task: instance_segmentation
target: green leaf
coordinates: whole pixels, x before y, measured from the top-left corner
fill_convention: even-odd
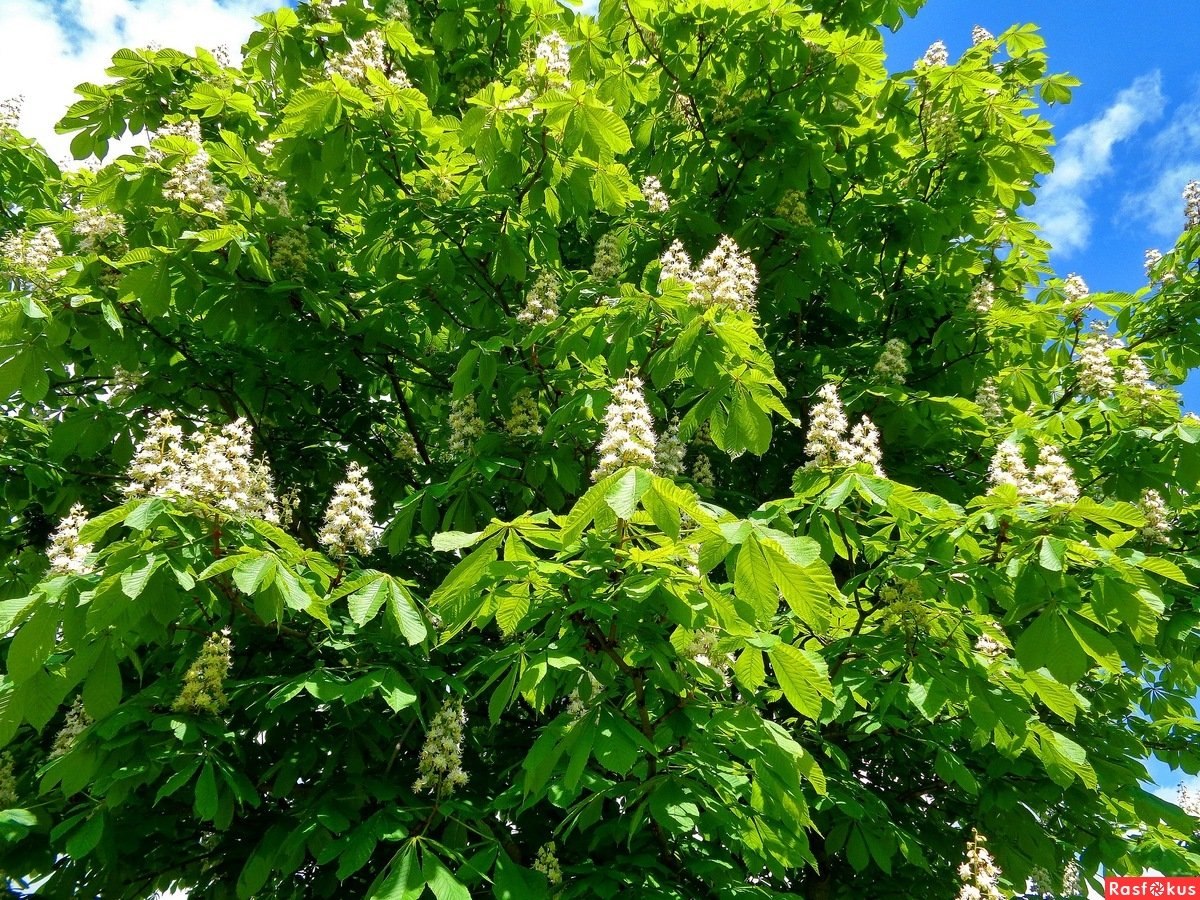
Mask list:
[[[89,673],[84,685],[82,695],[86,711],[94,719],[100,719],[106,716],[119,705],[122,694],[122,680],[115,654],[107,642]]]
[[[272,585],[275,579],[278,566],[278,559],[272,553],[261,553],[256,555],[246,554],[234,569],[233,579],[238,588],[244,593],[251,596]]]
[[[417,861],[416,845],[409,842],[391,861],[383,878],[368,891],[367,900],[416,900],[424,892],[425,882]]]
[[[389,577],[389,610],[395,623],[399,628],[406,641],[412,646],[423,642],[427,635],[426,625],[407,588],[397,581]]]
[[[348,599],[348,607],[351,618],[361,628],[374,618],[382,608],[390,593],[389,580],[385,575],[373,579],[350,595]]]
[[[652,482],[650,473],[640,468],[626,468],[615,475],[615,481],[611,484],[604,497],[605,501],[619,519],[626,520],[632,519],[642,497],[651,488]]]
[[[760,620],[765,620],[776,613],[779,602],[779,591],[769,562],[762,546],[755,535],[750,535],[737,550],[734,584],[734,589],[737,596],[752,606],[757,612]]]
[[[194,810],[197,817],[204,821],[210,821],[215,818],[218,808],[218,791],[213,762],[209,761],[204,764],[195,788]]]
[[[810,719],[818,719],[821,711],[821,697],[832,699],[832,687],[824,660],[812,652],[798,649],[781,641],[769,651],[773,669],[785,697],[794,709]]]
[[[438,900],[471,900],[471,895],[465,886],[455,879],[446,866],[432,853],[426,852],[423,861],[423,871],[426,884]]]
[[[1067,685],[1075,684],[1088,669],[1087,656],[1071,629],[1067,626],[1059,612],[1050,609],[1042,612],[1018,637],[1015,647],[1017,659],[1028,672],[1043,668],[1048,669],[1057,681]]]

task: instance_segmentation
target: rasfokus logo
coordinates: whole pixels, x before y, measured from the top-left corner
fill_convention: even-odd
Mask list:
[[[1183,877],[1143,876],[1141,877],[1106,877],[1105,882],[1105,900],[1113,898],[1200,898],[1200,877]]]

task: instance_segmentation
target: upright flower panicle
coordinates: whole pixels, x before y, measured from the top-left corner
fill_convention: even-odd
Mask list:
[[[649,469],[655,468],[657,442],[652,417],[643,392],[643,381],[636,376],[628,375],[615,383],[605,415],[605,431],[597,447],[599,462],[592,474],[593,481],[598,481],[627,466],[638,466]]]
[[[595,246],[594,259],[591,271],[592,276],[599,280],[609,280],[617,277],[621,270],[621,260],[617,233],[609,232],[599,238]]]
[[[1014,485],[1022,495],[1030,490],[1029,471],[1022,450],[1016,442],[1009,440],[1000,444],[989,466],[988,480],[993,486]]]
[[[450,437],[448,443],[448,451],[451,460],[456,460],[468,454],[485,431],[485,425],[478,412],[475,396],[469,395],[452,403],[449,418]]]
[[[229,704],[224,689],[225,680],[232,665],[232,645],[228,629],[220,632],[213,632],[205,641],[198,656],[188,668],[180,691],[172,705],[173,711],[216,716]]]
[[[987,421],[997,421],[1004,418],[1004,414],[1001,396],[995,378],[989,376],[980,386],[977,391],[975,402],[980,409],[981,414]]]
[[[1108,354],[1114,347],[1113,341],[1107,331],[1107,322],[1094,321],[1088,334],[1081,340],[1076,363],[1079,390],[1086,395],[1099,398],[1111,395],[1116,385],[1116,371],[1113,363]]]
[[[271,268],[276,274],[285,278],[296,278],[305,274],[308,268],[309,250],[308,242],[303,232],[297,231],[290,231],[270,239],[271,253]]]
[[[0,810],[5,810],[17,807],[19,801],[14,759],[10,752],[0,753]]]
[[[864,416],[851,430],[849,444],[845,454],[847,464],[867,463],[879,477],[885,477],[885,473],[882,467],[882,454],[878,429],[868,417]]]
[[[286,183],[277,179],[272,179],[259,191],[259,200],[264,204],[275,209],[277,215],[282,218],[288,218],[291,214],[290,200],[288,196]]]
[[[38,276],[47,277],[49,266],[62,255],[61,243],[53,229],[47,226],[30,233],[15,233],[0,243],[0,258],[10,266]]]
[[[1091,294],[1088,286],[1082,277],[1075,273],[1071,273],[1065,280],[1063,286],[1063,291],[1068,301],[1073,303],[1083,301]]]
[[[514,396],[511,403],[511,410],[509,418],[505,422],[505,428],[508,433],[515,436],[536,436],[542,434],[542,427],[540,419],[540,411],[537,400],[530,389],[522,388]]]
[[[418,761],[418,777],[412,786],[415,793],[429,793],[441,798],[449,796],[467,783],[468,777],[462,767],[462,745],[464,730],[467,718],[460,699],[447,699],[430,724]]]
[[[995,39],[993,34],[985,28],[979,25],[975,25],[972,31],[972,38],[973,46],[978,46],[986,42],[994,41]]]
[[[809,464],[821,468],[828,468],[839,464],[844,453],[849,425],[836,384],[826,383],[818,390],[818,399],[812,408],[804,453],[811,459]]]
[[[654,176],[646,176],[641,183],[641,191],[652,213],[666,213],[670,207],[670,201],[662,186],[660,180]]]
[[[82,733],[94,723],[91,717],[86,711],[81,697],[76,697],[72,705],[67,711],[63,725],[55,736],[49,755],[53,759],[63,756],[73,748]]]
[[[977,316],[985,317],[991,312],[995,301],[995,285],[991,279],[985,277],[976,287],[973,292],[968,305],[968,309]]]
[[[1146,249],[1144,257],[1145,274],[1148,280],[1152,283],[1159,283],[1167,278],[1156,278],[1155,271],[1159,266],[1164,258],[1162,252],[1156,249]]]
[[[703,452],[697,452],[691,468],[691,478],[697,484],[710,490],[715,490],[715,475],[710,458]]]
[[[373,488],[364,468],[356,462],[352,462],[347,469],[345,479],[336,485],[334,494],[325,513],[324,524],[317,540],[335,557],[344,557],[352,553],[365,557],[374,550],[376,541],[373,517]]]
[[[554,887],[560,885],[562,881],[562,872],[556,853],[556,846],[554,842],[549,842],[540,848],[531,867],[535,871],[541,873],[546,880],[549,886]]]
[[[1153,382],[1148,368],[1144,360],[1137,353],[1130,352],[1126,359],[1121,371],[1121,379],[1123,387],[1134,403],[1141,405],[1148,401],[1158,388]]]
[[[746,312],[754,312],[757,305],[756,295],[759,279],[757,268],[748,255],[742,252],[734,240],[727,236],[722,236],[714,250],[708,255],[688,278],[693,286],[688,299],[692,305],[703,307],[719,306]]]
[[[922,58],[918,60],[914,64],[914,68],[931,67],[943,67],[948,65],[949,59],[948,49],[942,40],[937,40],[928,48]]]
[[[24,100],[22,95],[0,99],[0,130],[9,129],[18,129]]]
[[[1145,520],[1142,530],[1143,539],[1150,543],[1170,544],[1171,539],[1172,528],[1169,510],[1163,497],[1156,489],[1144,489],[1141,495],[1138,506]]]
[[[883,384],[898,385],[903,385],[910,370],[909,362],[907,358],[909,350],[908,345],[900,339],[892,338],[887,341],[880,356],[873,369],[874,376]]]
[[[542,273],[534,282],[526,294],[523,308],[518,312],[517,317],[519,323],[528,327],[553,322],[559,315],[560,286],[556,277],[550,273]]]
[[[541,39],[535,48],[533,61],[529,64],[528,75],[531,80],[543,76],[548,81],[564,88],[570,88],[570,46],[557,31],[552,31]]]
[[[1189,230],[1200,227],[1200,181],[1193,180],[1188,183],[1182,195],[1185,202],[1185,227]]]
[[[400,68],[389,63],[386,53],[386,48],[382,34],[377,31],[371,31],[358,40],[351,40],[349,49],[345,52],[331,57],[326,63],[326,71],[331,75],[337,75],[360,88],[365,88],[370,83],[369,72],[375,70],[385,74],[390,82],[395,86],[402,89],[411,88],[412,84],[406,73]]]
[[[79,248],[83,253],[91,252],[110,238],[124,236],[125,225],[121,215],[95,207],[81,206],[74,209],[75,216],[71,231],[80,238]]]
[[[669,280],[673,280],[683,283],[690,283],[692,279],[692,262],[690,257],[679,240],[675,240],[660,258],[661,268],[659,278],[660,284]]]
[[[1047,444],[1040,448],[1038,462],[1034,470],[1032,496],[1047,503],[1054,504],[1070,504],[1078,500],[1080,492],[1072,470],[1057,447]]]
[[[215,182],[209,165],[210,159],[208,152],[204,149],[199,123],[193,119],[187,119],[175,124],[163,126],[155,135],[155,139],[172,137],[185,139],[195,147],[184,154],[171,167],[163,189],[163,198],[184,204],[219,217],[224,212],[226,188]],[[146,155],[147,161],[162,164],[166,158],[166,152],[152,144]]]
[[[87,524],[88,518],[84,508],[81,504],[75,504],[71,508],[67,517],[63,518],[52,536],[47,552],[50,563],[50,574],[86,575],[92,570],[86,561],[93,549],[93,544],[80,542],[79,535],[83,526]]]
[[[1005,900],[998,884],[1002,871],[996,866],[990,853],[985,846],[985,839],[973,830],[968,842],[965,861],[959,866],[958,873],[961,884],[956,900]]]
[[[671,421],[657,449],[657,469],[664,477],[673,478],[683,474],[686,452],[686,445],[679,436],[679,421],[676,416]]]
[[[782,196],[775,209],[776,215],[795,227],[807,226],[812,224],[804,194],[796,189],[789,189]]]

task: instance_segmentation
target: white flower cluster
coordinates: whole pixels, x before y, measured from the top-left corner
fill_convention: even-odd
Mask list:
[[[541,873],[546,880],[549,886],[554,887],[560,885],[562,881],[562,872],[556,853],[556,846],[554,842],[549,842],[540,848],[531,867],[535,871]]]
[[[642,180],[641,189],[644,198],[647,202],[651,213],[666,213],[670,207],[670,201],[662,186],[661,182],[656,176],[647,176]]]
[[[427,792],[441,798],[452,794],[467,783],[468,777],[461,765],[463,733],[467,718],[460,699],[447,699],[430,724],[418,761],[418,777],[412,786],[415,793]]]
[[[989,31],[981,26],[975,25],[972,31],[972,40],[974,47],[983,43],[995,40],[994,35]]]
[[[214,507],[229,515],[261,519],[275,523],[279,521],[277,500],[269,467],[264,460],[254,458],[251,429],[243,418],[217,428],[208,425],[188,440],[169,412],[159,412],[153,418],[145,436],[138,444],[128,472],[129,482],[124,491],[131,496],[162,496],[177,497]]]
[[[290,202],[287,192],[287,184],[281,180],[272,179],[259,191],[259,201],[274,208],[278,216],[282,218],[288,218],[291,214]]]
[[[557,31],[552,31],[540,40],[534,51],[534,58],[528,67],[528,77],[534,79],[541,77],[565,89],[570,87],[570,46]]]
[[[608,280],[617,277],[621,270],[621,261],[617,236],[615,232],[608,232],[599,238],[596,244],[593,264],[591,271],[592,276],[599,280]]]
[[[967,844],[966,859],[958,868],[958,873],[961,884],[956,900],[1005,900],[999,886],[999,879],[1002,874],[985,845],[985,839],[974,830]]]
[[[531,390],[527,388],[522,388],[514,396],[511,403],[511,410],[509,418],[505,421],[505,428],[508,433],[514,436],[536,436],[542,434],[542,428],[538,403]]]
[[[23,96],[19,95],[0,100],[0,129],[18,129],[24,100]]]
[[[715,476],[710,459],[704,452],[698,452],[692,464],[691,477],[695,483],[711,490],[715,489]]]
[[[994,485],[1012,484],[1021,496],[1049,504],[1070,504],[1078,500],[1080,492],[1072,469],[1055,446],[1047,444],[1040,448],[1038,461],[1031,475],[1025,462],[1022,450],[1018,444],[1010,440],[1002,443],[994,456],[989,469],[989,482]]]
[[[15,233],[0,243],[0,256],[9,266],[45,276],[48,268],[62,253],[61,243],[53,230],[49,227],[43,227],[32,233]]]
[[[605,415],[605,431],[597,447],[599,462],[592,474],[593,481],[598,481],[626,466],[639,466],[650,470],[655,466],[657,441],[650,411],[644,396],[642,379],[628,374],[614,385]]]
[[[114,236],[124,236],[125,223],[119,214],[94,207],[81,206],[76,208],[72,230],[80,239],[79,245],[81,251],[86,253],[94,250],[107,239]]]
[[[309,245],[302,231],[290,231],[270,240],[272,252],[271,263],[272,270],[284,277],[296,278],[303,275],[308,269]]]
[[[975,398],[975,402],[984,418],[990,421],[1000,420],[1004,418],[1001,396],[995,378],[989,377],[980,385]]]
[[[1147,279],[1153,284],[1162,283],[1164,284],[1176,281],[1176,275],[1172,272],[1165,272],[1156,278],[1155,271],[1163,261],[1164,256],[1158,249],[1147,249],[1145,252],[1145,270]]]
[[[980,654],[991,660],[999,659],[1005,656],[1007,652],[1004,646],[986,634],[981,634],[978,638],[974,646],[975,651]]]
[[[1078,388],[1082,393],[1097,398],[1108,396],[1113,392],[1116,382],[1116,369],[1108,354],[1110,350],[1117,349],[1118,345],[1108,333],[1106,322],[1096,320],[1091,323],[1090,332],[1081,340],[1076,363],[1078,374]]]
[[[669,280],[684,282],[690,282],[692,278],[692,264],[691,259],[680,241],[675,240],[660,258],[661,269],[659,277],[660,284]]]
[[[986,317],[992,309],[995,301],[995,288],[994,283],[991,279],[985,278],[975,288],[968,304],[969,311],[980,317]]]
[[[755,296],[759,281],[757,268],[748,255],[742,252],[734,240],[727,236],[722,236],[716,247],[691,274],[692,290],[689,295],[689,302],[696,306],[707,307],[721,306],[741,311],[754,312],[757,304]]]
[[[1067,300],[1072,303],[1084,300],[1089,296],[1090,292],[1088,286],[1082,277],[1078,274],[1072,273],[1065,280],[1063,286],[1063,290]]]
[[[1194,818],[1200,819],[1200,792],[1181,785],[1178,789],[1176,804],[1186,813]]]
[[[93,550],[93,544],[79,542],[80,530],[87,524],[88,517],[82,504],[75,504],[71,508],[67,517],[62,519],[52,536],[47,552],[50,563],[50,573],[57,574],[85,575],[91,573],[91,568],[87,563],[87,558]]]
[[[227,189],[214,181],[209,166],[210,158],[203,146],[199,123],[192,118],[176,124],[164,126],[155,134],[155,138],[176,137],[183,138],[194,144],[196,149],[185,155],[173,165],[163,188],[164,199],[185,203],[214,215],[222,215]],[[163,150],[152,146],[146,155],[147,161],[161,164],[167,157]]]
[[[1081,871],[1079,866],[1076,862],[1072,861],[1065,866],[1062,878],[1061,894],[1066,897],[1076,897],[1083,893],[1081,881]]]
[[[928,48],[922,58],[918,60],[914,63],[914,68],[931,67],[943,67],[948,65],[949,59],[948,49],[943,41],[937,40]]]
[[[910,370],[907,357],[909,349],[905,342],[895,337],[887,341],[878,360],[873,368],[873,374],[882,384],[903,385]]]
[[[826,383],[819,389],[817,401],[812,408],[804,453],[811,458],[807,466],[822,468],[842,467],[864,462],[870,465],[879,476],[884,476],[878,430],[865,415],[851,430],[835,383]]]
[[[344,53],[333,56],[326,63],[326,71],[331,75],[336,74],[357,87],[364,88],[369,84],[369,71],[376,70],[386,74],[389,80],[396,88],[405,89],[413,86],[406,73],[397,66],[389,66],[384,40],[380,32],[372,31],[357,40],[351,40],[349,49]]]
[[[213,632],[206,640],[197,657],[188,668],[180,692],[172,704],[173,711],[210,715],[217,715],[229,704],[224,690],[224,682],[232,664],[232,647],[228,628],[220,632]]]
[[[484,434],[485,426],[478,412],[476,401],[472,394],[460,400],[452,402],[449,418],[450,437],[448,444],[449,457],[453,460],[463,457],[473,449],[475,442]]]
[[[1142,404],[1148,401],[1153,393],[1158,390],[1158,386],[1153,383],[1147,366],[1143,359],[1135,353],[1131,352],[1127,357],[1121,372],[1122,384],[1132,400],[1137,404]]]
[[[1186,228],[1190,230],[1200,226],[1200,181],[1193,180],[1188,183],[1182,195],[1185,202],[1185,212]]]
[[[516,314],[519,323],[528,327],[553,322],[559,315],[558,303],[560,295],[560,287],[557,279],[550,273],[542,273],[526,293],[524,307]]]
[[[375,531],[372,515],[373,506],[372,485],[366,474],[366,470],[356,462],[349,464],[344,481],[337,484],[324,516],[323,526],[317,539],[334,557],[341,558],[353,553],[363,556],[369,555],[375,547]]]
[[[1148,543],[1170,543],[1172,531],[1170,513],[1164,499],[1160,493],[1153,489],[1144,489],[1141,495],[1138,506],[1144,517],[1145,521],[1142,530],[1142,536]]]
[[[665,477],[673,478],[683,474],[687,447],[680,437],[679,432],[679,418],[673,417],[661,441],[658,445],[656,455],[656,461],[657,471]]]
[[[85,710],[82,697],[77,697],[66,713],[63,725],[56,735],[52,744],[49,756],[53,759],[63,756],[71,750],[82,733],[93,724],[92,718]]]
[[[390,19],[403,22],[409,22],[411,18],[411,14],[406,0],[389,0],[383,12],[384,17]]]
[[[19,802],[14,760],[10,752],[0,753],[0,810],[15,808]]]

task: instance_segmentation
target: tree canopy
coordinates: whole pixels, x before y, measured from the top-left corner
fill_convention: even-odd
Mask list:
[[[1188,191],[1177,245],[1148,259],[1148,285],[1135,294],[1091,293],[1079,276],[1055,274],[1028,209],[1053,159],[1044,106],[1068,101],[1076,80],[1051,73],[1036,27],[984,32],[955,60],[939,42],[911,66],[887,63],[881,29],[900,27],[922,0],[602,0],[594,17],[546,0],[321,1],[262,15],[236,66],[220,51],[120,50],[104,84],[84,84],[60,124],[82,166],[62,166],[0,118],[0,656],[0,872],[46,896],[145,897],[172,886],[206,897],[895,897],[991,897],[1080,874],[1200,871],[1194,816],[1150,792],[1148,759],[1197,774],[1200,419],[1183,415],[1175,386],[1200,362],[1200,186]]]

